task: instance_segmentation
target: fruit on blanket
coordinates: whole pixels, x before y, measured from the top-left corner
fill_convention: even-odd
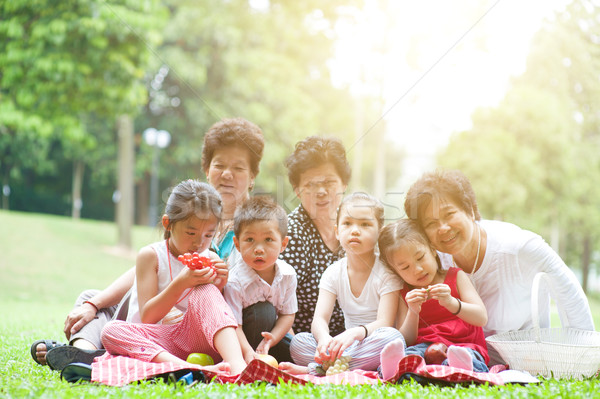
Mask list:
[[[200,256],[196,251],[192,253],[187,253],[178,256],[178,260],[191,269],[197,270],[209,267],[216,273],[216,268],[215,268],[211,259],[207,257]]]
[[[278,368],[278,363],[276,359],[272,356],[267,354],[258,354],[257,352],[256,357],[256,358],[262,361],[275,368]]]
[[[187,358],[186,361],[190,363],[197,364],[203,366],[214,365],[214,361],[211,356],[208,355],[203,353],[190,353]]]
[[[349,362],[352,358],[349,356],[341,356],[341,357],[332,362],[333,361],[327,360],[324,361],[322,367],[325,371],[327,376],[340,373],[349,370]]]
[[[447,358],[447,346],[443,343],[433,343],[425,350],[424,357],[426,364],[439,364],[441,365],[443,361]]]

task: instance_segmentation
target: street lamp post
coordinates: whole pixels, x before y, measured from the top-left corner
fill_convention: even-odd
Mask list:
[[[157,201],[159,188],[158,187],[159,183],[158,179],[159,171],[159,150],[167,147],[170,143],[171,137],[170,133],[164,130],[158,130],[154,128],[148,128],[143,133],[144,142],[153,148],[153,153],[151,174],[150,195],[149,218],[149,225],[152,226],[156,225],[157,221],[158,211]]]

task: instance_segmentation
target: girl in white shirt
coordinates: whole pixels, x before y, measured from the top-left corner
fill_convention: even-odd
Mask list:
[[[379,232],[383,224],[383,206],[380,201],[364,193],[355,193],[345,198],[339,208],[336,224],[336,235],[346,253],[346,257],[330,265],[323,274],[318,288],[320,288],[311,328],[312,333],[300,333],[294,336],[290,348],[291,356],[296,364],[282,363],[279,368],[294,373],[322,374],[323,370],[320,366],[326,361],[334,361],[342,356],[350,356],[349,369],[377,370],[380,362],[379,354],[386,344],[397,339],[402,339],[401,333],[393,327],[399,302],[399,290],[403,287],[400,279],[383,265],[375,251]],[[344,314],[346,330],[334,337],[330,335],[329,322],[337,299]]]

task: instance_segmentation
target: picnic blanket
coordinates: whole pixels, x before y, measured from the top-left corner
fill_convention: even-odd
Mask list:
[[[423,358],[415,355],[406,356],[399,362],[397,371],[393,377],[385,381],[379,378],[378,373],[374,371],[353,370],[329,376],[293,375],[275,368],[258,359],[254,359],[241,374],[233,376],[215,373],[204,369],[200,366],[193,368],[186,367],[170,363],[151,363],[121,356],[112,356],[107,353],[100,357],[96,358],[92,366],[92,372],[91,381],[112,386],[121,386],[134,382],[150,379],[173,372],[180,374],[182,370],[199,370],[203,372],[207,381],[219,383],[230,383],[243,384],[263,381],[276,384],[282,382],[290,382],[303,385],[311,383],[316,385],[329,384],[345,384],[354,385],[363,384],[394,383],[413,376],[420,382],[461,384],[462,383],[488,383],[492,385],[501,385],[511,382],[525,383],[530,382],[538,382],[535,378],[519,372],[506,373],[507,366],[495,366],[487,373],[479,373],[451,367],[438,365],[426,365]]]

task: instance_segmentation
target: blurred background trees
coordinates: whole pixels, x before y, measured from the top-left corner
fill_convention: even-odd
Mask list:
[[[438,156],[439,166],[461,169],[472,181],[484,217],[511,221],[541,234],[556,248],[570,265],[581,265],[583,286],[587,287],[587,278],[594,250],[597,255],[600,247],[600,103],[600,9],[591,1],[578,0],[573,2],[553,19],[546,22],[533,40],[526,70],[521,76],[515,77],[505,97],[497,107],[477,110],[473,115],[473,129],[455,134],[447,147]]]
[[[397,42],[394,18],[384,8],[399,5],[389,0],[318,1],[250,0],[118,0],[96,1],[0,0],[0,174],[3,208],[109,220],[115,219],[115,203],[123,193],[118,191],[118,120],[131,120],[135,214],[129,216],[138,224],[149,224],[150,186],[154,149],[144,141],[143,133],[148,127],[171,132],[170,146],[160,152],[159,208],[163,206],[167,188],[188,177],[204,178],[200,163],[202,139],[207,128],[222,117],[242,116],[260,125],[267,140],[255,193],[273,193],[289,211],[296,203],[282,163],[297,141],[313,134],[336,135],[346,144],[355,174],[350,188],[380,193],[381,189],[404,191],[409,187],[397,186],[406,152],[392,137],[413,132],[393,132],[383,117],[387,42]],[[600,261],[600,8],[593,0],[575,0],[546,21],[532,42],[525,72],[514,78],[500,104],[475,110],[470,129],[455,133],[437,157],[437,166],[462,169],[473,182],[484,217],[511,221],[543,235],[571,265],[581,268],[585,286],[587,271]],[[357,45],[370,47],[370,53],[348,68],[359,70],[356,84],[333,84],[332,67],[340,23],[348,27],[365,25],[356,31]],[[474,21],[488,10],[484,4],[465,0],[461,20],[439,28],[447,37],[466,21]],[[427,69],[429,56],[420,53],[418,35],[407,40],[409,47],[403,55],[411,68]],[[459,42],[457,48],[487,48],[485,31],[473,33],[475,40]],[[370,16],[381,22],[375,32],[365,23]],[[424,43],[445,48],[434,34]],[[394,197],[390,205],[401,208],[402,199]],[[435,126],[436,114],[424,123]]]

